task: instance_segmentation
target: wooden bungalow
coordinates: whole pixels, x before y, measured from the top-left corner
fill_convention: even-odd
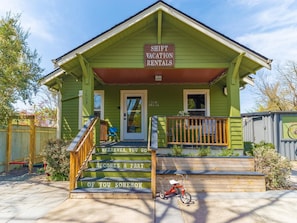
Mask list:
[[[242,125],[240,110],[240,89],[245,85],[253,82],[249,75],[262,68],[270,68],[271,60],[233,40],[192,18],[162,1],[157,2],[76,48],[53,60],[56,69],[42,79],[41,83],[59,92],[59,129],[60,137],[66,139],[76,138],[68,149],[72,151],[71,175],[72,179],[71,188],[100,188],[104,190],[112,187],[119,190],[147,188],[143,185],[157,185],[153,176],[160,167],[154,155],[148,165],[139,158],[140,153],[149,152],[147,148],[156,154],[156,149],[169,148],[174,145],[205,146],[243,150]],[[146,174],[137,173],[135,166],[150,171],[148,178],[152,177],[152,182],[140,182],[134,178],[145,178]],[[97,158],[86,164],[85,159],[93,150],[94,145],[97,149]],[[111,139],[119,141],[118,147],[109,147],[107,142]],[[125,170],[133,166],[135,171],[127,176]],[[118,159],[111,156],[121,152],[126,153],[126,158],[122,153]],[[116,169],[117,174],[110,173],[105,169]],[[89,132],[94,128],[97,129],[95,136]],[[135,146],[135,143],[144,143],[145,147]],[[105,161],[119,159],[118,163]],[[127,180],[120,179],[119,173]],[[115,178],[108,182],[107,177]],[[130,163],[122,161],[129,158]],[[80,168],[89,164],[89,168]],[[130,162],[134,156],[136,161]],[[154,192],[159,189],[152,187]],[[205,186],[201,190],[207,191]]]

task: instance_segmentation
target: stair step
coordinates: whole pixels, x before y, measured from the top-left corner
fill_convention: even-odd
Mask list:
[[[151,188],[151,179],[149,178],[136,178],[126,177],[128,178],[122,177],[109,177],[99,178],[86,177],[79,179],[77,183],[78,188],[108,188],[112,189],[113,188],[118,189],[122,188],[123,189],[140,189]]]
[[[133,168],[128,169],[120,168],[89,168],[83,171],[83,177],[98,177],[96,178],[103,177],[146,177],[150,177],[151,175],[151,169],[147,168],[139,169],[140,168],[131,169]]]
[[[265,191],[265,177],[262,173],[246,171],[248,172],[238,171],[198,171],[186,170],[188,171],[183,171],[186,177],[184,184],[186,187],[188,192],[192,193],[207,192],[260,192]],[[178,177],[176,176],[177,170],[162,170],[157,172],[157,190],[161,191],[169,185],[168,179],[175,179]]]
[[[151,158],[150,154],[136,153],[105,153],[101,152],[103,153],[96,153],[92,154],[92,160],[150,160]]]
[[[139,168],[137,169],[150,168],[151,166],[151,161],[147,160],[90,160],[89,163],[88,167],[91,168],[122,168],[126,169],[131,168]]]
[[[83,177],[85,178],[80,178],[79,181],[103,181],[101,182],[108,181],[119,181],[117,182],[124,181],[136,182],[139,181],[145,181],[150,182],[150,178],[139,178],[123,177],[109,177],[99,178],[87,177]]]
[[[138,153],[151,154],[147,151],[149,150],[145,147],[97,147],[96,150],[96,152],[101,153],[99,152],[108,153]]]
[[[151,199],[152,197],[152,193],[150,189],[145,189],[147,188],[141,189],[127,189],[119,188],[115,189],[105,188],[78,188],[70,192],[70,198],[75,199],[86,199],[90,198],[101,199],[107,199],[111,198],[114,199],[123,199],[121,198],[127,199],[125,198],[134,199]]]

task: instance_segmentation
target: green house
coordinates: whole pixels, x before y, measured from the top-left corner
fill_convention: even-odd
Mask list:
[[[136,141],[147,142],[149,137],[150,118],[156,116],[158,121],[158,147],[164,147],[176,144],[211,145],[235,149],[243,149],[241,116],[240,115],[240,89],[245,85],[253,82],[249,75],[263,68],[271,69],[271,60],[216,31],[162,1],[157,2],[72,50],[53,60],[56,69],[42,79],[41,83],[58,92],[59,98],[59,130],[61,138],[70,139],[75,137],[88,116],[99,116],[106,128],[101,128],[100,140],[107,140],[108,128],[117,127],[117,134],[120,141]]]

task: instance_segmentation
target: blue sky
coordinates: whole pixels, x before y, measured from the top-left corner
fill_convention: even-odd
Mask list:
[[[30,33],[28,40],[29,45],[31,49],[36,49],[38,53],[42,58],[41,67],[45,69],[43,76],[54,69],[51,60],[60,56],[133,15],[145,8],[156,2],[156,0],[36,0],[1,0],[0,15],[1,17],[5,16],[6,12],[21,13],[21,26]],[[281,64],[289,60],[297,61],[297,0],[201,0],[164,0],[169,4],[206,25],[273,60],[273,66]],[[256,96],[253,92],[255,87],[249,86],[241,92],[241,108],[242,112],[247,112],[252,110],[255,105]],[[264,75],[268,75],[274,72],[263,69],[255,76],[257,82],[257,76]]]

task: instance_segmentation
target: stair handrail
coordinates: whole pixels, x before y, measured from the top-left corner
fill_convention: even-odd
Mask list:
[[[149,124],[148,129],[148,133],[147,148],[149,152],[151,150],[150,145],[151,147],[151,127],[152,117],[149,117]]]
[[[96,143],[95,140],[95,128],[94,128],[98,120],[98,117],[90,116],[88,120],[81,129],[77,135],[73,140],[67,149],[70,153],[70,162],[69,183],[69,187],[70,191],[74,189],[76,185],[77,180],[80,175],[90,156]]]
[[[152,152],[151,153],[151,183],[152,197],[155,198],[156,196],[156,160],[156,152],[158,149],[158,118],[157,116],[153,116],[149,118],[148,140],[148,151]]]

